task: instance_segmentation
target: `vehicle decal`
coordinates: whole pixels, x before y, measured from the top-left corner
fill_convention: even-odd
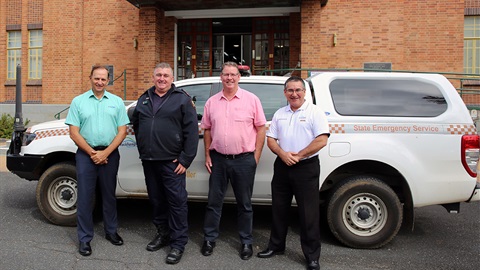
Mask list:
[[[427,134],[473,135],[477,133],[475,125],[461,124],[449,124],[445,125],[425,124],[329,124],[330,132],[332,134],[359,133],[396,133]],[[35,140],[37,140],[49,137],[60,136],[68,136],[69,132],[68,128],[58,128],[60,129],[45,130],[36,132]],[[127,128],[127,136],[129,135],[133,136],[135,134],[133,128],[129,125]],[[203,135],[203,130],[199,126],[198,130],[200,135]],[[267,130],[269,126],[267,123]]]
[[[334,134],[355,133],[399,133],[406,134],[404,133],[419,134],[448,134],[452,135],[475,134],[477,133],[475,126],[466,124],[449,124],[445,125],[437,124],[378,124],[329,124],[330,129],[330,133]]]
[[[49,137],[62,136],[68,136],[69,134],[69,129],[67,128],[63,128],[59,129],[55,129],[39,131],[35,132],[36,136],[35,135],[35,140],[37,140]]]

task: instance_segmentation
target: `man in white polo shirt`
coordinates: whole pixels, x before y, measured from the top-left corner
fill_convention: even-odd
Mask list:
[[[272,222],[270,239],[267,248],[256,255],[261,258],[267,258],[284,253],[288,226],[288,217],[292,199],[294,195],[298,208],[301,232],[301,242],[302,250],[306,259],[307,269],[315,270],[320,268],[319,261],[321,247],[319,225],[319,185],[320,165],[318,157],[319,152],[327,143],[329,135],[329,128],[325,114],[320,108],[305,99],[306,90],[304,81],[300,77],[292,76],[285,83],[284,94],[289,104],[275,113],[267,134],[267,144],[271,151],[277,155],[274,165],[274,173],[271,185],[272,191]]]

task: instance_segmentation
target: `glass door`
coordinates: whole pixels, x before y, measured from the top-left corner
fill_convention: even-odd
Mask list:
[[[289,68],[289,17],[276,17],[274,18],[254,18],[253,27],[253,39],[252,61],[253,65],[252,69],[252,73],[257,75],[264,74],[264,71],[275,69],[277,70],[268,74],[272,75],[282,75],[288,72],[286,71],[278,70]]]
[[[212,61],[210,52],[212,51],[211,44],[211,19],[204,20],[181,20],[178,24],[178,51],[179,53],[177,61],[177,80],[198,77],[211,76],[211,71]]]

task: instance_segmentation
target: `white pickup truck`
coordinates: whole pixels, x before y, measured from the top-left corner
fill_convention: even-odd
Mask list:
[[[454,87],[444,76],[432,74],[388,73],[326,72],[307,79],[307,97],[323,109],[329,122],[331,135],[327,146],[320,151],[321,169],[319,194],[326,219],[332,232],[341,243],[353,248],[377,248],[386,244],[394,238],[403,223],[407,228],[413,228],[414,208],[431,205],[443,205],[450,212],[459,212],[460,202],[480,201],[480,191],[476,186],[476,168],[479,155],[479,136],[467,109]],[[39,208],[45,217],[52,223],[62,225],[74,225],[76,221],[76,171],[74,158],[76,147],[69,137],[68,129],[62,120],[35,125],[24,131],[15,131],[7,157],[7,167],[10,171],[27,180],[38,180],[36,195]],[[118,198],[147,198],[146,187],[133,131],[130,127],[128,135],[120,147],[121,159],[116,193]],[[271,120],[273,113],[286,103],[283,93],[283,84],[287,78],[271,76],[241,77],[240,86],[256,94],[262,102],[267,120]],[[200,141],[196,158],[187,172],[187,188],[190,200],[205,201],[208,193],[208,173],[204,167],[204,153],[201,130],[199,130]],[[264,149],[257,171],[252,201],[257,204],[271,204],[270,182],[272,177],[274,156],[268,149]],[[185,89],[195,101],[200,120],[205,100],[222,89],[218,77],[182,80],[175,82],[176,86]],[[230,188],[226,201],[235,202]]]

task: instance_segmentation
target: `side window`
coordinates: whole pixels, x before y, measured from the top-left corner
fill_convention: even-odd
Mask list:
[[[287,105],[286,99],[283,93],[283,84],[250,83],[244,83],[240,82],[239,85],[242,88],[256,95],[260,100],[262,104],[267,121],[270,121],[272,118],[274,113],[281,107]]]
[[[361,116],[409,117],[435,117],[445,112],[447,108],[447,104],[441,91],[434,85],[425,82],[413,80],[403,80],[399,79],[395,80],[365,79],[338,79],[331,82],[329,87],[332,96],[335,109],[340,115]]]
[[[193,85],[183,86],[178,87],[186,91],[191,97],[195,104],[196,109],[199,121],[204,112],[204,107],[206,102],[210,95],[211,88],[211,84],[201,84],[197,85]]]

